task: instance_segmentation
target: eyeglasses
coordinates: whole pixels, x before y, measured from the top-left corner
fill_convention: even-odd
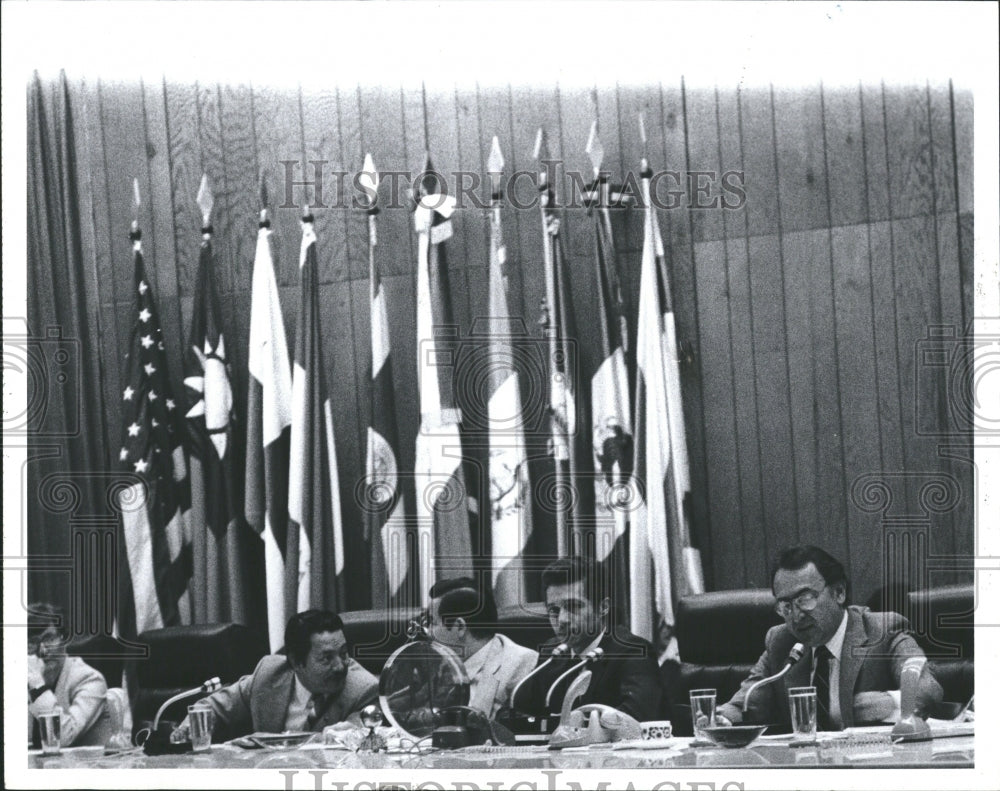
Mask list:
[[[791,615],[793,606],[801,612],[810,612],[815,609],[818,603],[818,595],[829,586],[826,583],[819,591],[805,590],[789,600],[778,600],[775,605],[775,610],[782,618],[786,618]]]
[[[42,638],[29,638],[27,646],[29,655],[34,655],[43,658],[48,655],[56,652],[66,644],[61,636],[56,635]]]

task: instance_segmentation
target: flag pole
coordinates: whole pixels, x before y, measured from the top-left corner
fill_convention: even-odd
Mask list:
[[[561,463],[570,459],[566,426],[567,415],[566,411],[565,390],[557,392],[557,361],[560,355],[559,344],[557,277],[554,248],[559,221],[555,214],[555,200],[553,187],[549,184],[547,167],[548,155],[547,142],[544,129],[538,128],[534,156],[540,167],[539,176],[540,210],[543,234],[543,259],[545,271],[546,296],[542,301],[542,322],[548,342],[551,436],[550,441],[554,464],[555,496],[552,501],[556,512],[557,552],[560,558],[569,554],[569,528],[568,507],[562,504],[567,484],[565,471]],[[565,496],[566,502],[570,503],[573,497]],[[567,383],[561,382],[563,389]]]

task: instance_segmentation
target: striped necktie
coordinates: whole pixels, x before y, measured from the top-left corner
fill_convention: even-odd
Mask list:
[[[832,657],[831,653],[825,645],[821,645],[814,650],[814,669],[813,684],[816,688],[817,700],[817,730],[822,731],[828,731],[835,730],[830,712],[830,661]]]

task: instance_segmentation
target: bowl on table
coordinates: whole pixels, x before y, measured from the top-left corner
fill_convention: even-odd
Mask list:
[[[708,739],[716,745],[728,748],[739,748],[746,747],[759,737],[767,729],[768,725],[735,725],[733,726],[719,726],[700,729]]]

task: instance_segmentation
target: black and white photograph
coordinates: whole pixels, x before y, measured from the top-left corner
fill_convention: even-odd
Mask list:
[[[3,1],[4,785],[11,788],[526,789],[995,789],[999,766],[995,751],[1000,571],[1000,282],[998,6],[980,2],[19,2]]]

